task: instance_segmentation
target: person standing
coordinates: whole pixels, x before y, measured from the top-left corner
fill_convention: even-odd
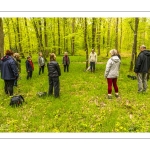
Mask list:
[[[45,64],[45,62],[42,52],[40,52],[39,55],[38,59],[39,71],[39,75],[41,74],[41,70],[43,75],[44,72]]]
[[[95,51],[94,50],[93,48],[89,56],[90,68],[91,72],[95,72],[95,65],[97,62],[97,55]]]
[[[14,53],[13,57],[14,55],[14,59],[16,63],[18,69],[18,73],[19,73],[18,79],[15,80],[14,85],[15,86],[17,86],[17,82],[20,76],[21,70],[21,61],[19,53]]]
[[[110,50],[111,59],[110,57],[109,60],[107,62],[106,66],[105,73],[104,75],[107,80],[108,88],[108,99],[111,99],[112,97],[112,85],[113,85],[115,92],[115,97],[118,98],[119,96],[118,92],[117,79],[119,75],[119,73],[120,65],[121,61],[117,55],[118,55],[117,52],[117,50],[114,49]]]
[[[32,76],[34,69],[34,65],[32,61],[31,56],[28,56],[26,62],[26,66],[27,76],[27,80],[32,78]]]
[[[69,71],[70,59],[67,52],[65,52],[63,57],[63,61],[62,62],[64,66],[64,72],[66,72],[66,68],[68,73]]]
[[[1,77],[4,81],[5,85],[4,87],[5,93],[10,95],[11,97],[13,94],[14,81],[18,78],[19,75],[17,66],[15,60],[13,58],[13,52],[11,50],[7,50],[5,54],[6,54],[3,58],[2,56],[1,63]]]
[[[135,72],[137,76],[138,86],[138,93],[146,92],[147,88],[147,77],[149,69],[149,61],[148,57],[150,57],[150,53],[147,49],[146,51],[146,47],[147,46],[144,45],[140,46],[140,52],[138,56],[135,64],[134,71]]]
[[[54,90],[54,97],[56,98],[60,96],[60,85],[59,76],[61,76],[61,72],[59,64],[56,62],[56,55],[53,53],[51,53],[50,56],[50,61],[51,62],[47,63],[48,72],[49,80],[49,89],[48,94],[49,96],[53,94],[53,88]]]

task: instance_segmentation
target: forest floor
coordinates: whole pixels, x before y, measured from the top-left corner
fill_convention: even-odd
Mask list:
[[[127,77],[128,74],[135,75],[134,72],[129,72],[130,58],[124,56],[122,59],[120,71],[120,75],[118,79],[118,84],[120,97],[119,99],[115,98],[113,90],[113,99],[107,99],[107,83],[104,74],[105,69],[108,58],[100,58],[96,66],[96,72],[92,73],[89,71],[85,71],[85,61],[84,57],[78,56],[70,56],[71,62],[69,72],[63,72],[62,57],[57,56],[57,60],[60,65],[62,74],[60,77],[60,98],[55,98],[52,96],[48,97],[46,96],[42,98],[37,96],[37,92],[41,92],[48,91],[48,75],[46,66],[44,74],[38,75],[38,70],[37,57],[33,58],[34,65],[35,69],[33,73],[33,77],[30,81],[26,79],[25,61],[23,58],[21,63],[22,67],[21,78],[18,82],[18,87],[14,87],[14,95],[20,94],[24,96],[26,102],[20,107],[14,108],[10,106],[9,107],[10,97],[4,94],[4,90],[3,89],[4,83],[1,78],[0,82],[0,132],[112,132],[150,132],[150,100],[149,91],[150,83],[148,80],[148,89],[146,94],[137,94],[137,80],[133,80]]]

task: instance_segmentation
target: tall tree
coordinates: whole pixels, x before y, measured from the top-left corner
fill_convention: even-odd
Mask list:
[[[92,18],[92,49],[95,49],[95,44],[96,30],[96,18]]]
[[[18,38],[19,47],[19,51],[21,55],[23,55],[22,51],[22,47],[21,42],[22,41],[21,36],[20,28],[19,23],[19,18],[15,18],[17,19],[17,24],[16,25]]]
[[[75,34],[74,36],[75,30],[75,18],[73,18],[72,21],[72,33],[71,46],[71,50],[72,48],[71,54],[74,55],[75,53]]]
[[[55,32],[55,18],[53,18],[53,23],[52,21],[53,25],[52,31],[53,43],[53,50],[52,50],[55,54],[56,52],[56,45],[55,38],[56,40],[55,34],[56,30]]]
[[[3,21],[1,17],[0,20],[0,58],[4,56],[4,38],[3,25]]]
[[[24,18],[26,31],[27,41],[28,53],[30,49],[30,43],[29,30],[27,20],[27,18]]]
[[[58,23],[57,21],[58,25],[58,55],[60,55],[60,18],[57,19]]]
[[[132,53],[130,67],[130,71],[134,70],[133,69],[133,65],[135,64],[137,56],[137,36],[138,30],[139,18],[135,18],[135,28],[132,27],[131,22],[130,25],[132,30],[134,34],[134,40],[133,44]]]
[[[39,39],[40,47],[40,51],[42,51],[42,53],[44,49],[43,45],[43,41],[42,28],[42,19],[38,18],[38,28],[37,28],[39,35]]]
[[[17,37],[18,37],[16,33],[17,33],[15,20],[12,18],[10,18],[12,23],[14,33],[15,37],[15,45],[12,47],[16,49],[14,50],[18,50],[18,43],[17,45],[18,42]],[[11,47],[10,47],[11,49],[13,48]]]
[[[87,18],[85,18],[84,21],[84,41],[86,54],[86,70],[88,67],[88,56],[89,58],[88,54],[88,50],[87,37]]]
[[[118,51],[121,52],[122,44],[122,18],[120,18],[120,27],[121,25],[120,30],[120,47]]]
[[[45,46],[46,50],[48,46],[48,42],[47,29],[47,23],[46,18],[42,18],[44,19],[44,36]]]
[[[118,26],[119,18],[116,18],[116,31],[115,44],[115,49],[118,50]]]
[[[113,18],[108,18],[108,25],[107,38],[107,56],[108,56],[110,49],[110,34],[111,20]]]
[[[97,31],[97,44],[98,56],[100,55],[100,47],[101,43],[100,45],[101,39],[101,23],[102,19],[100,18],[98,18],[98,22]]]

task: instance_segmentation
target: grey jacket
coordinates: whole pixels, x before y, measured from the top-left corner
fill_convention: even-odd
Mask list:
[[[39,66],[44,66],[45,64],[45,62],[44,57],[39,56],[38,61]]]
[[[121,62],[118,56],[112,56],[107,62],[104,76],[106,77],[104,78],[117,78],[119,75],[120,64]]]

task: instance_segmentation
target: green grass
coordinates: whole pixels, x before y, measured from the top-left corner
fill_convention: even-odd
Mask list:
[[[21,80],[18,81],[18,87],[14,87],[14,94],[20,94],[24,96],[26,102],[21,107],[13,108],[9,106],[10,99],[11,98],[4,94],[3,86],[4,86],[3,80],[0,80],[0,132],[150,132],[150,119],[149,115],[150,111],[150,105],[149,88],[146,94],[137,94],[137,81],[127,78],[127,74],[135,74],[132,72],[128,73],[130,58],[122,58],[122,62],[121,66],[120,75],[118,79],[118,85],[121,98],[117,100],[114,96],[114,90],[113,93],[113,99],[109,101],[106,97],[107,93],[107,83],[104,77],[104,71],[108,58],[98,58],[99,62],[96,66],[96,73],[85,72],[85,57],[81,56],[70,56],[71,61],[69,73],[63,73],[62,58],[58,56],[57,60],[60,64],[62,74],[60,78],[60,98],[56,99],[52,96],[50,97],[40,98],[35,94],[40,91],[48,91],[48,83],[47,68],[45,68],[45,73],[39,76],[38,73],[38,66],[36,57],[33,58],[35,69],[33,73],[33,78],[30,80],[26,80],[25,61],[23,58],[21,65],[22,65]],[[148,81],[148,87],[150,87],[150,83]]]

